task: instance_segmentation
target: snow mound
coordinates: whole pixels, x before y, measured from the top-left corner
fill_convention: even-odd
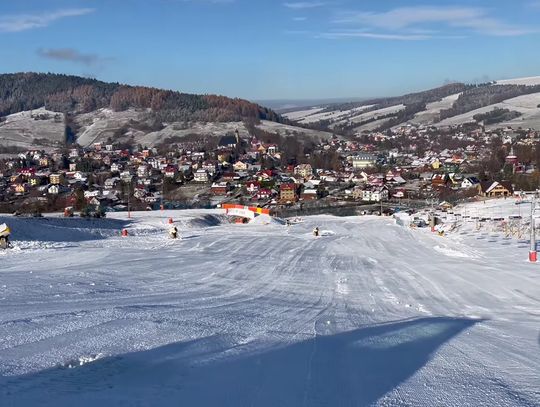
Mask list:
[[[438,245],[436,245],[435,247],[434,245],[434,250],[440,253],[450,257],[465,258],[470,258],[471,256],[467,253]]]
[[[63,367],[70,369],[76,368],[77,367],[84,366],[85,364],[94,362],[100,359],[105,356],[104,355],[100,353],[96,354],[97,355],[82,356],[75,360],[70,361],[64,364]]]
[[[12,231],[11,238],[12,242],[79,242],[89,240],[94,240],[108,238],[119,234],[120,230],[126,226],[129,222],[115,219],[99,219],[65,218],[54,217],[32,218],[4,217],[0,216],[0,223],[6,223]]]
[[[256,225],[283,225],[287,223],[284,220],[270,216],[266,215],[259,215],[249,222],[249,224]]]

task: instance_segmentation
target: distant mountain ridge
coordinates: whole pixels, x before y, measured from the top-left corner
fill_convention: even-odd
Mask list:
[[[488,82],[481,84],[452,83],[437,88],[396,97],[380,98],[365,101],[322,105],[282,112],[285,117],[299,125],[320,130],[328,130],[351,136],[366,131],[384,131],[404,124],[442,126],[484,122],[483,118],[489,118],[488,124],[492,126],[503,125],[540,129],[540,77],[530,77]]]
[[[246,100],[215,95],[198,95],[141,86],[132,86],[69,75],[36,73],[0,74],[0,152],[12,153],[31,148],[55,149],[73,143],[85,146],[100,142],[115,143],[119,145],[131,145],[140,144],[146,146],[168,145],[173,140],[202,140],[208,137],[219,137],[229,133],[239,132],[242,137],[247,137],[256,132],[287,137],[301,137],[311,140],[321,140],[330,138],[332,133],[295,126],[271,109]]]
[[[13,74],[0,74],[0,117],[43,107],[50,111],[79,114],[91,112],[101,108],[109,108],[115,111],[124,111],[132,108],[152,110],[158,120],[169,121],[197,121],[222,122],[239,121],[246,118],[261,120],[281,121],[280,116],[270,109],[245,100],[215,95],[198,95],[147,87],[104,82],[94,79],[68,75],[45,73],[15,73]]]

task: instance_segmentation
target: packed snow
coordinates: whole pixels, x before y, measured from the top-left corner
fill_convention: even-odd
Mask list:
[[[540,406],[540,277],[540,265],[527,263],[528,245],[520,238],[456,224],[457,209],[444,215],[447,231],[444,236],[408,226],[407,218],[314,216],[295,219],[287,226],[278,221],[231,224],[220,210],[148,212],[134,213],[131,220],[122,212],[101,220],[49,218],[35,219],[0,217],[0,223],[7,222],[13,230],[13,249],[0,253],[0,406],[93,406],[97,405],[202,406]],[[181,238],[175,241],[167,237],[170,217],[179,228]],[[509,216],[522,209],[510,199],[500,203]],[[494,206],[490,201],[470,206],[471,211]],[[314,237],[313,228],[318,227],[322,236]],[[130,236],[119,236],[124,227]]]

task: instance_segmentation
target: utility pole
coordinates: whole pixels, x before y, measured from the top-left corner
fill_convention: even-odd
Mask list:
[[[131,218],[130,202],[131,188],[131,180],[127,182],[128,187],[128,191],[127,204],[128,214],[128,218]]]
[[[537,262],[537,254],[536,243],[535,228],[534,213],[536,201],[536,199],[532,197],[531,206],[530,231],[530,242],[529,261],[532,262]]]
[[[163,177],[162,182],[161,198],[160,201],[160,209],[163,213],[164,209],[164,191],[165,177]]]

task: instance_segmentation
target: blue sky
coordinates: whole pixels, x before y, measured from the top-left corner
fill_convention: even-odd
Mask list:
[[[197,93],[215,93],[252,99],[304,99],[385,96],[429,88],[452,80],[466,81],[540,75],[540,0],[465,0],[461,1],[351,0],[95,0],[19,0],[0,2],[0,72],[32,71],[65,73],[94,76],[102,80],[153,86]]]

